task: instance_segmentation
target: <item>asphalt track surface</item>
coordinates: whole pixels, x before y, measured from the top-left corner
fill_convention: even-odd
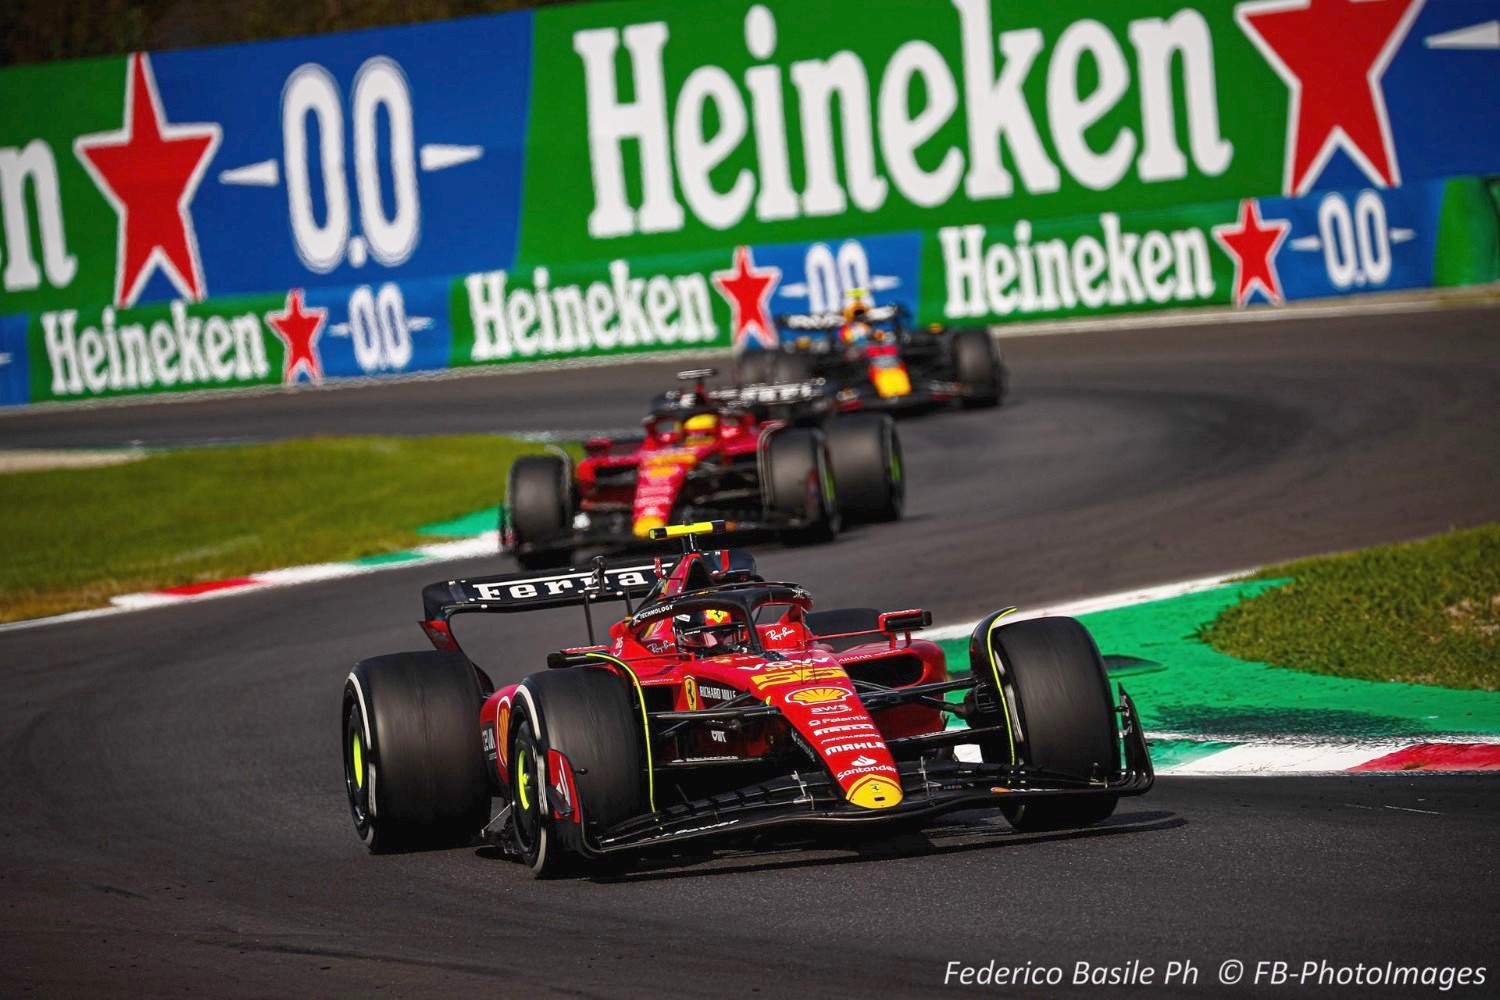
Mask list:
[[[505,569],[499,558],[382,574],[0,635],[0,969],[0,995],[67,995],[663,996],[900,995],[942,992],[946,963],[1058,966],[1191,959],[1202,969],[1197,986],[1134,990],[1135,995],[1216,995],[1223,960],[1489,966],[1488,986],[1452,995],[1494,995],[1500,963],[1496,830],[1500,780],[1471,777],[1167,778],[1096,830],[1022,837],[986,813],[960,813],[921,835],[676,859],[619,880],[540,883],[482,848],[373,858],[356,842],[343,799],[337,727],[341,678],[356,658],[421,645],[418,590],[428,579]],[[1500,311],[1484,308],[1415,315],[1139,330],[1006,341],[1014,395],[1001,412],[947,413],[901,424],[911,484],[908,519],[813,549],[761,548],[762,572],[808,583],[825,604],[927,605],[942,625],[1010,603],[1034,605],[1500,520]],[[155,444],[323,433],[585,430],[629,426],[670,369],[646,365],[76,412],[42,412],[0,419],[0,446]],[[576,612],[460,626],[472,654],[502,683],[537,669],[543,652],[578,639]],[[1032,989],[1038,995],[1112,995],[1118,986]],[[1274,994],[1312,995],[1318,987],[1283,986]],[[1415,992],[1344,988],[1340,996]]]

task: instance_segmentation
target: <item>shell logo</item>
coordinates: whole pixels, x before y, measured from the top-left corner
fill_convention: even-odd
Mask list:
[[[508,766],[507,753],[509,743],[508,734],[511,714],[510,705],[502,705],[498,715],[496,737],[498,759],[501,765]]]
[[[842,689],[830,687],[816,687],[799,690],[788,695],[787,700],[807,705],[827,703],[846,699],[851,693]]]

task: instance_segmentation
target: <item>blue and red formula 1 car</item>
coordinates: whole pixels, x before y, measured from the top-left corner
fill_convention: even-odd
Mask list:
[[[1082,825],[1107,818],[1121,796],[1147,792],[1154,774],[1137,713],[1123,689],[1113,696],[1100,655],[1085,628],[1068,617],[1006,622],[1010,608],[987,616],[971,634],[967,673],[952,675],[940,646],[913,636],[932,619],[925,610],[814,609],[810,594],[795,584],[765,581],[743,550],[699,551],[695,536],[723,530],[722,523],[658,527],[653,538],[681,537],[684,550],[674,558],[567,570],[440,582],[424,588],[424,628],[437,650],[377,657],[357,663],[345,684],[341,725],[349,806],[359,835],[375,851],[462,843],[481,835],[543,876],[577,872],[680,842],[818,825],[876,825],[927,818],[956,809],[998,807],[1022,831]],[[550,654],[545,668],[497,689],[455,642],[449,620],[460,613],[524,611],[568,605],[584,607],[590,642]],[[626,614],[595,642],[593,606],[624,601]],[[979,746],[981,762],[959,761],[955,746]],[[950,712],[966,724],[947,728]]]
[[[779,347],[742,354],[737,363],[737,379],[747,386],[769,381],[792,382],[821,378],[829,385],[841,412],[868,411],[911,412],[952,405],[968,408],[999,407],[1007,391],[1008,373],[990,332],[982,328],[950,328],[940,324],[912,327],[908,310],[902,305],[871,306],[867,293],[855,289],[842,313],[777,316]]]

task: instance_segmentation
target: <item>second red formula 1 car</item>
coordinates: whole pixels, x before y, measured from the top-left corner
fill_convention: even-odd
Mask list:
[[[653,537],[682,537],[684,550],[675,558],[555,572],[439,582],[424,589],[424,628],[437,651],[377,657],[357,664],[346,681],[341,722],[347,791],[356,829],[373,851],[450,844],[483,836],[543,877],[575,872],[681,842],[819,825],[875,825],[924,819],[957,809],[999,808],[1018,830],[1088,825],[1110,816],[1119,797],[1147,792],[1154,774],[1136,710],[1124,690],[1114,694],[1089,632],[1071,618],[1006,621],[1011,608],[989,615],[972,631],[964,673],[952,674],[941,647],[913,636],[932,620],[926,611],[853,608],[819,611],[801,586],[763,580],[743,550],[698,551],[694,536],[722,531],[722,523],[655,528]],[[546,668],[497,689],[454,641],[450,620],[459,613],[520,611],[583,605],[590,641],[549,655]],[[595,641],[592,607],[623,600],[626,614]],[[954,747],[978,744],[981,761],[958,760]],[[964,725],[948,729],[950,712]]]
[[[581,547],[618,551],[643,544],[652,529],[677,521],[724,519],[740,531],[766,531],[792,543],[828,541],[848,522],[897,520],[903,512],[905,484],[899,437],[892,419],[879,413],[837,416],[830,388],[823,380],[732,388],[708,388],[704,381],[717,373],[708,369],[679,373],[691,387],[658,396],[639,437],[589,439],[583,459],[575,464],[564,454],[525,456],[512,465],[501,523],[502,545],[527,569],[567,566]]]

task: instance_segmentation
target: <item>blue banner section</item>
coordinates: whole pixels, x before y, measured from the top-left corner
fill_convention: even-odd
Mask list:
[[[444,279],[421,279],[335,289],[313,288],[305,292],[309,306],[328,310],[318,345],[323,376],[330,378],[372,376],[442,370],[449,366],[452,336],[449,320],[450,282]]]
[[[28,316],[0,317],[0,406],[19,405],[29,402],[29,373],[27,347]]]
[[[1494,0],[1431,0],[1423,5],[1407,37],[1384,75],[1382,87],[1403,179],[1486,174],[1493,172],[1500,147],[1500,118],[1494,111],[1500,88],[1500,7]]]
[[[208,294],[213,297],[318,284],[348,286],[511,266],[517,243],[530,76],[531,14],[523,13],[330,36],[154,54],[155,85],[174,122],[216,126],[221,140],[191,206]],[[163,301],[178,295],[163,275],[155,275],[139,301]]]
[[[836,312],[842,309],[846,294],[854,289],[865,289],[875,305],[906,305],[914,314],[919,306],[922,238],[920,233],[900,233],[891,235],[754,247],[754,261],[763,268],[774,269],[780,275],[770,295],[769,312],[774,315]],[[751,340],[744,347],[754,349],[761,345]]]
[[[1369,292],[1431,287],[1444,184],[1428,182],[1401,188],[1316,192],[1299,199],[1266,198],[1258,200],[1261,216],[1268,224],[1281,220],[1291,224],[1275,258],[1285,298],[1289,301]]]

